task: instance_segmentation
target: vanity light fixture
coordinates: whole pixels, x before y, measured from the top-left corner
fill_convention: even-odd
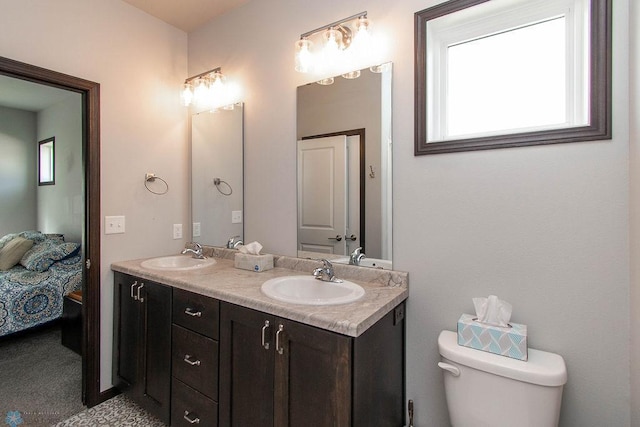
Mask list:
[[[183,85],[181,96],[182,102],[184,106],[188,106],[193,103],[197,104],[210,103],[214,100],[224,98],[225,82],[226,78],[221,71],[221,67],[216,68],[186,79]]]
[[[340,67],[347,63],[353,62],[365,57],[370,46],[370,32],[371,22],[367,17],[366,11],[302,34],[295,44],[295,70],[302,73],[308,73],[318,70],[322,72],[331,67]],[[320,49],[314,51],[314,42],[310,39],[322,32]]]

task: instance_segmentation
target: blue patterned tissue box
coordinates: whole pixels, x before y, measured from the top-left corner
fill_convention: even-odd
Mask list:
[[[502,327],[486,324],[476,321],[474,315],[466,314],[462,314],[457,324],[457,328],[458,344],[464,346],[524,361],[528,360],[527,331],[527,326],[521,324],[509,323],[510,327]]]

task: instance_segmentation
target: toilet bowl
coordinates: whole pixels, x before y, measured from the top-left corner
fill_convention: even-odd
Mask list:
[[[529,349],[527,362],[458,345],[456,332],[442,331],[437,339],[442,362],[438,364],[443,370],[446,397],[451,423],[455,427],[557,427],[559,419],[563,387],[567,379],[566,367],[563,358],[556,354]]]

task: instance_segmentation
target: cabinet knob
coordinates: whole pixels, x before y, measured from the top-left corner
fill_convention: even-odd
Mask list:
[[[268,350],[269,348],[269,342],[266,341],[266,330],[270,327],[270,323],[267,319],[264,323],[264,326],[262,327],[261,344],[264,348],[264,349]]]
[[[200,423],[200,419],[197,417],[196,417],[189,413],[189,411],[184,411],[184,413],[183,418],[188,422],[191,424],[198,424]]]
[[[202,316],[202,312],[200,311],[194,311],[194,309],[187,307],[184,312],[188,315],[194,317],[200,317]]]
[[[184,357],[184,362],[185,362],[192,366],[200,366],[201,362],[200,360],[196,359],[197,360],[192,360],[192,356],[188,354],[187,353]]]

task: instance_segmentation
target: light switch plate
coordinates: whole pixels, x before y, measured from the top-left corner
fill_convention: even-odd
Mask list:
[[[235,224],[242,223],[242,211],[240,210],[236,211],[232,211],[232,223]]]
[[[181,239],[183,234],[182,229],[182,224],[173,224],[173,239]]]
[[[125,216],[105,216],[105,222],[104,229],[105,234],[118,234],[125,233]]]
[[[192,233],[193,237],[200,237],[201,235],[201,223],[197,222],[194,222],[193,224]]]

